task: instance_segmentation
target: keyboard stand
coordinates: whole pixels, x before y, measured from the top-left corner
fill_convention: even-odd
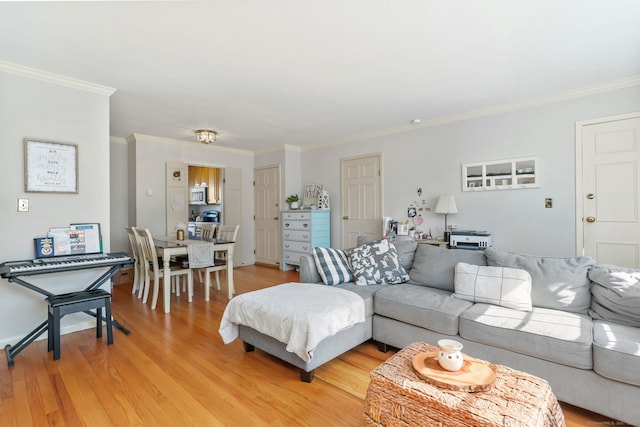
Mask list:
[[[14,358],[40,336],[48,330],[48,321],[44,321],[13,346],[9,344],[5,346],[7,360],[10,367],[14,366]],[[86,290],[97,289],[113,276],[121,267],[121,265],[115,265],[110,267],[108,271],[104,273],[97,279],[84,289]],[[47,297],[55,295],[18,277],[9,277],[8,282],[14,282],[22,286]],[[130,335],[130,331],[113,318],[112,322],[113,326],[123,331],[126,335]],[[88,310],[83,312],[97,318],[96,313]],[[98,265],[93,268],[102,267]]]

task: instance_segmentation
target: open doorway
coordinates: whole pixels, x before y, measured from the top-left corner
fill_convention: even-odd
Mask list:
[[[189,165],[188,170],[189,206],[189,232],[193,232],[198,224],[210,222],[217,223],[224,223],[223,212],[224,168]]]

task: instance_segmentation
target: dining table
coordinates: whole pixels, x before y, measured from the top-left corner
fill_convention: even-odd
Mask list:
[[[163,277],[170,277],[171,271],[170,263],[172,257],[188,255],[188,246],[191,244],[203,244],[203,239],[187,238],[179,241],[176,236],[162,236],[160,237],[154,237],[154,243],[158,256],[162,257],[163,265]],[[235,292],[233,277],[233,258],[235,243],[234,241],[212,241],[215,252],[226,252],[226,265],[228,288],[228,298],[231,299]],[[164,312],[166,313],[170,312],[170,286],[163,286]]]

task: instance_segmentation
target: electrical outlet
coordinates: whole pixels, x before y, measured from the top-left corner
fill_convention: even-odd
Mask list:
[[[545,198],[545,208],[552,208],[552,198]]]
[[[29,199],[18,199],[18,212],[28,212],[29,210]]]

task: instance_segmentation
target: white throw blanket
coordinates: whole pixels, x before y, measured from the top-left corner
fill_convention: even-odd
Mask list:
[[[322,340],[365,320],[364,300],[356,293],[326,285],[303,283],[286,283],[280,285],[239,295],[229,301],[221,321],[219,332],[225,344],[232,342],[239,336],[239,325],[245,325],[286,344],[286,350],[295,353],[304,361],[311,360],[314,350]]]

